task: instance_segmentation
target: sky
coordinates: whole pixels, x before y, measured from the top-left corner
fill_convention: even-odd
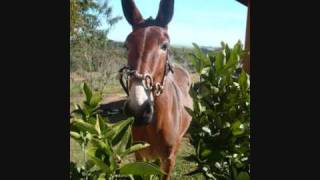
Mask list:
[[[232,46],[240,39],[244,44],[246,24],[247,7],[234,0],[175,0],[174,15],[172,20],[168,26],[168,31],[172,45],[187,46],[191,47],[193,42],[201,46],[219,47],[222,40]],[[124,17],[113,27],[108,35],[108,38],[117,41],[123,42],[132,29],[131,27]],[[160,0],[135,0],[137,6],[145,19],[151,16],[155,18],[157,14]],[[109,4],[113,7],[113,16],[123,16],[121,4],[121,0],[109,0]]]

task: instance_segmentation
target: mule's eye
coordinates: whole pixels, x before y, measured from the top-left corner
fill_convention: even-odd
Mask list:
[[[166,43],[162,44],[160,48],[165,51],[169,48],[169,43]]]

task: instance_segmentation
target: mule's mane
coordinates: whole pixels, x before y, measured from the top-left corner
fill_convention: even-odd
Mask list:
[[[161,24],[158,20],[151,17],[148,18],[144,20],[144,21],[140,23],[135,25],[135,28],[143,28],[151,26],[155,26],[163,28]]]

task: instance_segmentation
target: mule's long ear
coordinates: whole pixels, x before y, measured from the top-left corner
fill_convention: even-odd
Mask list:
[[[138,24],[142,22],[143,22],[143,18],[140,12],[136,6],[134,0],[121,0],[122,4],[122,8],[124,13],[124,15],[128,22],[131,24],[133,28]]]
[[[167,26],[171,20],[173,16],[174,10],[174,0],[161,0],[157,17],[156,18],[157,23],[161,26],[163,27],[167,27]]]

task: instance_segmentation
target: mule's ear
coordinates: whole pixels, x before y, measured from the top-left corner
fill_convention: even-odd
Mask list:
[[[127,21],[131,24],[133,28],[138,24],[143,22],[144,21],[142,16],[140,12],[136,6],[134,0],[121,0],[122,4],[122,8],[124,13],[124,15]]]
[[[158,13],[156,19],[156,21],[159,25],[163,27],[167,27],[167,26],[171,20],[173,16],[174,10],[174,0],[161,0]]]

